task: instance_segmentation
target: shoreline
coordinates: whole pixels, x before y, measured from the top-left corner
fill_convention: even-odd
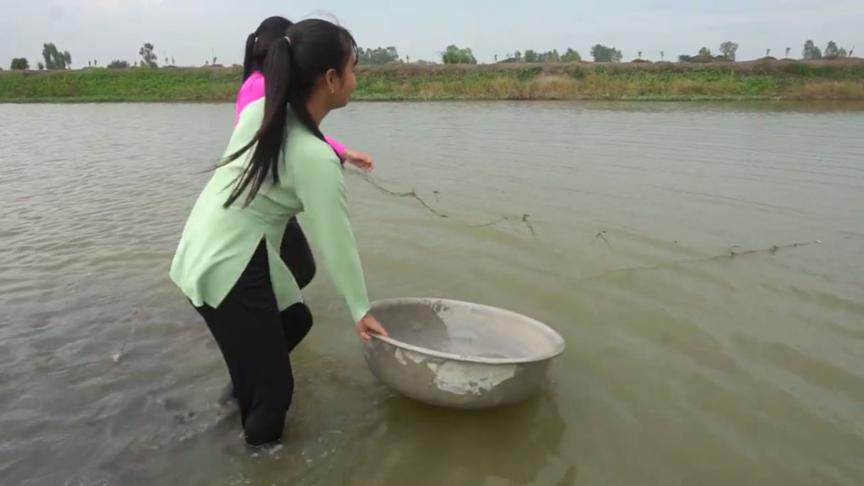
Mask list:
[[[358,101],[498,101],[506,100],[691,102],[864,101],[864,58],[845,58],[819,61],[765,60],[743,62],[687,63],[587,63],[460,65],[432,65],[398,64],[378,66],[361,66],[357,68],[358,87],[352,99]],[[232,102],[241,78],[240,67],[235,67],[89,69],[58,71],[0,71],[0,103],[219,102]]]

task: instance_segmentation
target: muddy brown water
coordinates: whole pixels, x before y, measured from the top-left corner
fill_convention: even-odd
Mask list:
[[[203,324],[167,278],[168,265],[186,216],[232,126],[232,106],[221,104],[0,105],[0,481],[4,484],[407,484],[497,485],[546,484],[859,485],[864,479],[864,110],[846,105],[601,103],[516,103],[356,104],[328,118],[324,131],[376,157],[375,182],[395,193],[415,193],[447,219],[434,215],[414,198],[388,195],[354,174],[347,176],[350,204],[372,297],[435,296],[483,303],[518,311],[553,326],[569,345],[550,370],[550,382],[539,397],[515,407],[478,413],[435,409],[404,399],[377,382],[366,368],[349,316],[322,272],[307,293],[317,324],[293,357],[298,386],[282,448],[250,455],[242,444],[237,415],[216,400],[227,378],[217,349]]]

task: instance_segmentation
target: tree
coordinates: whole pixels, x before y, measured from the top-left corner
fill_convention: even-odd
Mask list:
[[[771,51],[770,47],[769,49],[768,47],[766,50],[766,57],[770,57]]]
[[[55,45],[52,43],[43,44],[43,49],[42,53],[47,69],[55,69],[55,58],[54,56],[57,50]]]
[[[837,44],[832,40],[828,42],[828,43],[824,51],[824,57],[829,58],[834,58],[839,57],[839,50]]]
[[[712,62],[716,60],[726,60],[725,56],[719,56],[715,58],[707,47],[702,47],[695,56],[687,55],[679,55],[678,59],[680,63],[681,62],[702,63],[708,63]]]
[[[29,61],[25,58],[13,58],[11,62],[11,70],[25,70],[29,69]]]
[[[142,58],[141,65],[143,67],[145,66],[149,68],[158,68],[157,57],[154,51],[154,47],[151,43],[147,42],[139,49],[139,54]]]
[[[460,48],[454,45],[449,45],[442,54],[442,61],[446,64],[478,64],[470,48]]]
[[[578,51],[577,51],[569,47],[561,58],[561,62],[581,62],[582,60],[581,56]]]
[[[126,61],[118,60],[113,60],[106,66],[110,69],[120,69],[129,68],[130,64]]]
[[[727,41],[722,43],[720,47],[720,51],[725,58],[730,61],[736,61],[736,53],[738,49],[739,45],[736,43],[729,41]]]
[[[507,61],[512,62],[541,63],[549,63],[570,62],[563,59],[557,49],[544,52],[540,52],[530,49],[525,51],[523,56],[519,51],[515,52],[517,57],[509,57]],[[571,57],[575,54],[578,61],[578,53],[577,53],[571,49],[567,50],[571,53]]]
[[[556,48],[551,51],[537,53],[538,61],[536,62],[547,63],[556,63],[561,62],[561,57]]]
[[[92,61],[90,60],[88,60],[88,67],[92,67]]]
[[[661,62],[665,60],[665,51],[662,51],[661,49],[660,54],[661,58]]]
[[[839,48],[836,43],[832,39],[827,45],[824,52],[824,57],[831,59],[843,57],[847,57],[849,54],[845,48]]]
[[[679,55],[678,59],[680,63],[681,62],[708,63],[717,60],[723,60],[726,58],[718,56],[718,58],[713,57],[711,51],[706,47],[702,47],[699,51],[697,55],[693,56],[687,55]]]
[[[374,49],[368,48],[364,49],[362,48],[358,49],[359,64],[378,65],[391,63],[399,60],[398,50],[393,45],[388,47],[378,47]]]
[[[821,59],[822,55],[821,50],[816,46],[812,40],[807,40],[804,45],[803,54],[803,59],[808,60]]]
[[[374,64],[374,65],[391,63],[398,60],[398,52],[395,47],[390,47],[386,48],[382,47],[378,47],[374,49],[370,48],[363,49],[363,48],[358,49],[359,63],[365,65]]]
[[[598,44],[591,47],[591,54],[595,62],[620,62],[622,58],[622,54],[620,50],[618,50],[613,47],[609,47]]]
[[[514,54],[509,52],[504,55],[503,63],[515,63],[523,61],[521,52],[517,50]]]
[[[38,62],[37,66],[40,71],[45,69],[45,65],[41,62]]]
[[[791,50],[791,47],[786,47],[785,50],[785,58],[788,58],[790,54]]]
[[[641,61],[642,57],[642,51],[640,51],[642,50],[638,51],[638,59],[640,59]]]
[[[175,60],[172,56],[171,59],[171,65],[176,65]]]
[[[71,56],[69,51],[60,52],[56,46],[52,43],[43,44],[43,57],[45,61],[45,65],[47,69],[67,69],[67,67],[71,67]]]

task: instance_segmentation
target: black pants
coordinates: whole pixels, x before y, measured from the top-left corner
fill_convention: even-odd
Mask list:
[[[306,304],[298,303],[279,313],[269,274],[266,246],[263,240],[233,288],[216,309],[206,305],[196,308],[206,322],[224,357],[239,407],[246,440],[250,445],[259,445],[280,440],[283,432],[285,417],[293,398],[294,381],[289,354],[309,332],[314,320]],[[282,258],[292,271],[302,289],[314,278],[315,269],[314,260],[305,238],[296,220],[292,219],[288,226],[280,251]]]

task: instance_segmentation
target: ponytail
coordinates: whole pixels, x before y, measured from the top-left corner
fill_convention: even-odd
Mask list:
[[[243,82],[254,72],[262,70],[263,62],[270,45],[277,42],[282,38],[293,23],[289,20],[280,16],[272,16],[262,21],[255,31],[248,35],[245,46],[243,65]]]
[[[234,161],[254,145],[255,147],[250,161],[246,165],[224,205],[226,208],[233,204],[248,187],[249,190],[243,205],[248,205],[257,193],[271,172],[276,183],[279,179],[278,166],[284,140],[288,102],[288,94],[291,87],[292,70],[291,47],[286,37],[271,44],[264,61],[263,70],[265,81],[264,115],[261,126],[251,141],[224,161],[225,164]]]
[[[257,40],[257,33],[253,31],[247,38],[245,49],[243,71],[243,80],[245,81],[255,71],[254,60],[254,51]]]

